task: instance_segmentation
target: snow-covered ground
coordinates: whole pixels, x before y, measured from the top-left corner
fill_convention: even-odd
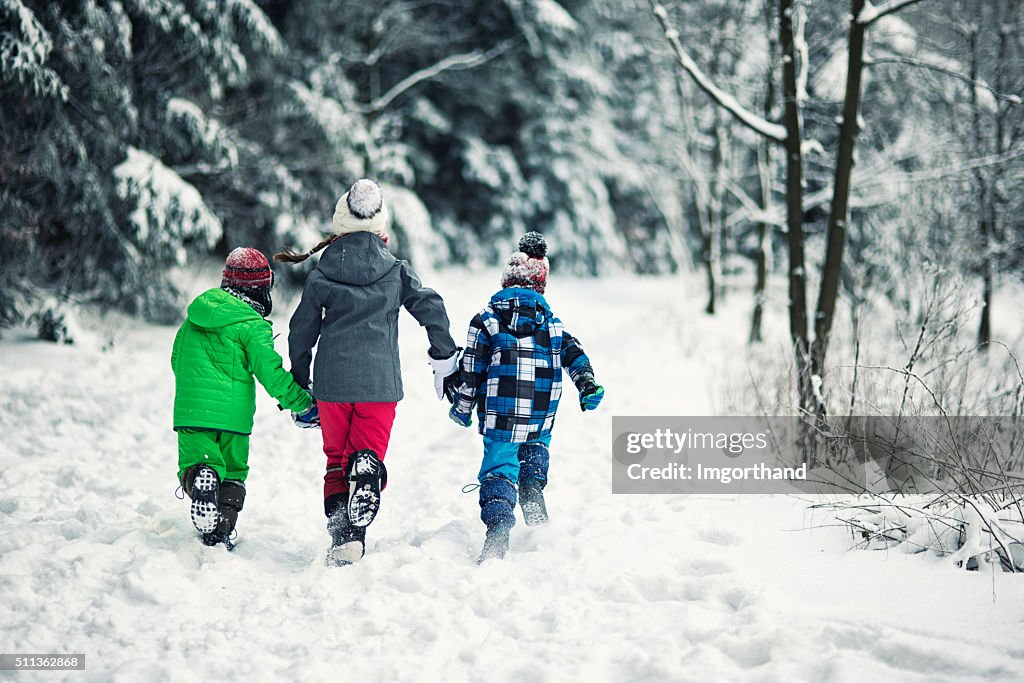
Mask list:
[[[0,348],[0,653],[85,652],[87,671],[63,673],[67,680],[201,680],[488,681],[1001,681],[1024,680],[1024,584],[1014,575],[958,572],[943,559],[848,550],[850,535],[799,500],[786,497],[615,496],[611,495],[611,415],[709,414],[717,410],[722,378],[744,373],[748,306],[736,297],[715,320],[702,316],[702,294],[676,280],[566,281],[555,276],[548,291],[553,307],[589,351],[608,397],[598,412],[582,415],[566,397],[555,434],[548,499],[553,521],[544,528],[515,527],[509,558],[475,565],[483,535],[475,493],[462,494],[461,486],[473,482],[482,446],[476,433],[457,429],[433,396],[423,334],[406,315],[401,328],[406,387],[387,461],[391,477],[381,514],[369,530],[367,557],[350,568],[326,568],[319,433],[299,430],[261,394],[250,462],[252,470],[235,553],[201,546],[175,491],[176,439],[170,428],[173,385],[168,356],[174,329],[110,321],[94,342],[65,348],[7,334]],[[496,274],[437,276],[428,281],[448,299],[456,338],[494,288]],[[278,302],[278,349],[285,353],[287,307]],[[56,680],[63,674],[22,672],[18,680]],[[193,282],[195,291],[217,284],[213,276]]]

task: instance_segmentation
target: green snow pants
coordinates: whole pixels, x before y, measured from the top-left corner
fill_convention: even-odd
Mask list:
[[[248,473],[249,436],[235,433],[209,430],[178,429],[179,463],[178,477],[180,482],[183,473],[188,467],[198,464],[207,464],[216,471],[222,481],[227,480],[245,481]]]

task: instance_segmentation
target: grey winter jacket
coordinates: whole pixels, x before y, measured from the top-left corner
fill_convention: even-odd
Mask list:
[[[309,276],[300,302],[290,321],[289,347],[292,374],[299,386],[308,387],[313,346],[317,345],[312,390],[316,399],[333,402],[398,402],[403,396],[398,347],[398,316],[403,305],[426,330],[430,344],[429,353],[434,358],[450,358],[457,350],[449,331],[449,320],[441,297],[435,291],[424,287],[408,262],[395,259],[377,235],[359,231],[338,239],[323,252],[318,265]]]

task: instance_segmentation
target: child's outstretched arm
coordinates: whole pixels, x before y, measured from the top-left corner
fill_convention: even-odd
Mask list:
[[[456,345],[449,331],[450,323],[442,297],[434,290],[424,287],[417,275],[408,264],[402,262],[401,271],[402,293],[402,304],[427,332],[430,345],[429,352],[430,357],[438,360],[451,358],[457,351]]]
[[[322,321],[322,295],[323,289],[319,274],[315,270],[308,279],[299,303],[289,322],[289,357],[292,377],[302,387],[307,389],[310,385],[309,371],[312,360],[312,350],[319,338]]]
[[[599,405],[604,395],[604,388],[596,383],[592,366],[589,359],[579,341],[568,332],[563,330],[562,337],[561,364],[568,372],[579,392],[581,411],[592,410]]]
[[[279,402],[281,406],[295,413],[303,414],[310,410],[313,400],[309,393],[293,379],[292,375],[284,370],[282,358],[276,351],[273,344],[272,328],[269,323],[254,325],[244,341],[244,348],[249,367],[256,378],[269,394]]]
[[[460,375],[458,391],[449,416],[460,425],[468,427],[471,422],[473,408],[486,381],[491,355],[491,339],[481,317],[478,313],[469,324],[466,347],[460,362]]]

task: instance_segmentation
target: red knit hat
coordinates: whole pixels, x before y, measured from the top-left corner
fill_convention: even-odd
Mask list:
[[[517,287],[532,289],[540,294],[544,294],[549,270],[549,263],[546,257],[547,245],[543,236],[537,232],[528,232],[520,240],[518,246],[520,250],[510,256],[503,272],[501,284],[502,288]]]
[[[267,258],[257,249],[246,247],[238,247],[229,254],[223,272],[221,286],[245,289],[250,289],[260,287],[270,287],[273,283],[273,275]]]

